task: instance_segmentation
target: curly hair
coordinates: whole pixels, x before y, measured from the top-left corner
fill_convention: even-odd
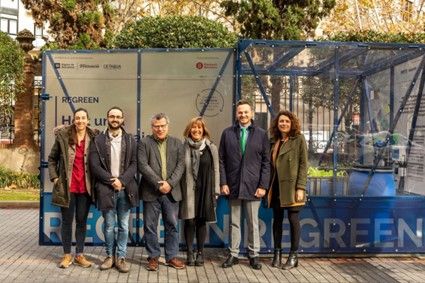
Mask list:
[[[195,117],[191,119],[187,125],[183,133],[183,136],[188,138],[191,137],[191,133],[190,133],[192,126],[196,123],[200,123],[203,129],[203,138],[211,139],[210,138],[210,131],[207,129],[205,121],[202,117]]]
[[[290,119],[291,123],[291,129],[289,133],[289,136],[296,136],[300,134],[301,134],[301,128],[299,120],[294,113],[291,112],[286,110],[281,110],[271,123],[271,126],[269,130],[271,135],[274,140],[278,140],[282,138],[281,133],[278,127],[279,118],[283,115],[288,117]]]

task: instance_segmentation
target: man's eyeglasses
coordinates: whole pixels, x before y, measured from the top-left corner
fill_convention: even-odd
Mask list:
[[[152,128],[157,129],[155,130],[161,129],[165,129],[168,125],[169,124],[164,124],[162,125],[152,125]]]
[[[109,115],[108,118],[113,119],[121,119],[124,117],[121,116]]]

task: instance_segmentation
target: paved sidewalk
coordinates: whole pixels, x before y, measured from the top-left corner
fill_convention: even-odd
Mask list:
[[[37,209],[0,209],[0,282],[168,282],[314,282],[425,282],[425,259],[413,257],[400,257],[396,258],[386,257],[351,258],[301,258],[299,267],[290,271],[286,271],[270,267],[270,257],[262,257],[263,268],[259,271],[253,270],[248,266],[247,260],[242,260],[240,264],[228,269],[223,269],[219,266],[225,258],[225,252],[221,249],[207,249],[206,254],[207,260],[204,267],[189,267],[183,270],[177,270],[161,265],[158,272],[149,272],[145,269],[146,255],[144,248],[136,247],[130,247],[128,251],[128,260],[131,266],[129,274],[121,274],[114,269],[106,271],[100,271],[98,266],[104,258],[104,252],[102,247],[86,247],[86,255],[97,264],[93,267],[85,269],[74,265],[67,269],[61,269],[57,267],[62,255],[62,248],[57,246],[38,246],[38,217],[39,213]],[[179,255],[184,257],[184,252]]]

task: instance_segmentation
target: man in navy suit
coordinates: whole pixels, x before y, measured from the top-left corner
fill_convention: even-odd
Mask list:
[[[237,103],[236,114],[236,123],[224,130],[221,137],[219,150],[220,172],[220,179],[221,193],[229,198],[231,218],[229,256],[222,265],[223,268],[228,268],[238,263],[239,246],[241,241],[241,210],[243,209],[247,218],[248,236],[248,245],[250,265],[253,269],[261,269],[262,266],[259,260],[260,243],[259,226],[259,219],[258,215],[261,199],[265,194],[269,184],[270,173],[269,140],[266,131],[254,125],[253,116],[253,108],[247,100],[242,100]]]

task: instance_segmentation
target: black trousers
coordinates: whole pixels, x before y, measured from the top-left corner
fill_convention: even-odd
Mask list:
[[[76,227],[75,235],[76,243],[76,254],[83,253],[84,249],[84,243],[86,235],[87,219],[91,203],[91,199],[88,193],[82,194],[70,193],[70,203],[68,208],[61,207],[62,219],[62,224],[61,231],[62,241],[64,253],[71,253],[72,239],[72,225],[74,218],[75,213]]]
[[[274,241],[275,249],[282,249],[282,238],[283,222],[285,210],[288,212],[288,216],[290,227],[290,236],[291,244],[290,251],[293,252],[297,251],[299,247],[300,235],[300,228],[299,213],[302,207],[291,207],[287,208],[283,207],[279,207],[273,206],[273,237]]]
[[[196,229],[197,250],[202,252],[204,247],[204,245],[206,238],[206,223],[205,219],[194,218],[192,219],[188,219],[184,221],[184,232],[187,248],[189,252],[193,250],[193,243]]]

